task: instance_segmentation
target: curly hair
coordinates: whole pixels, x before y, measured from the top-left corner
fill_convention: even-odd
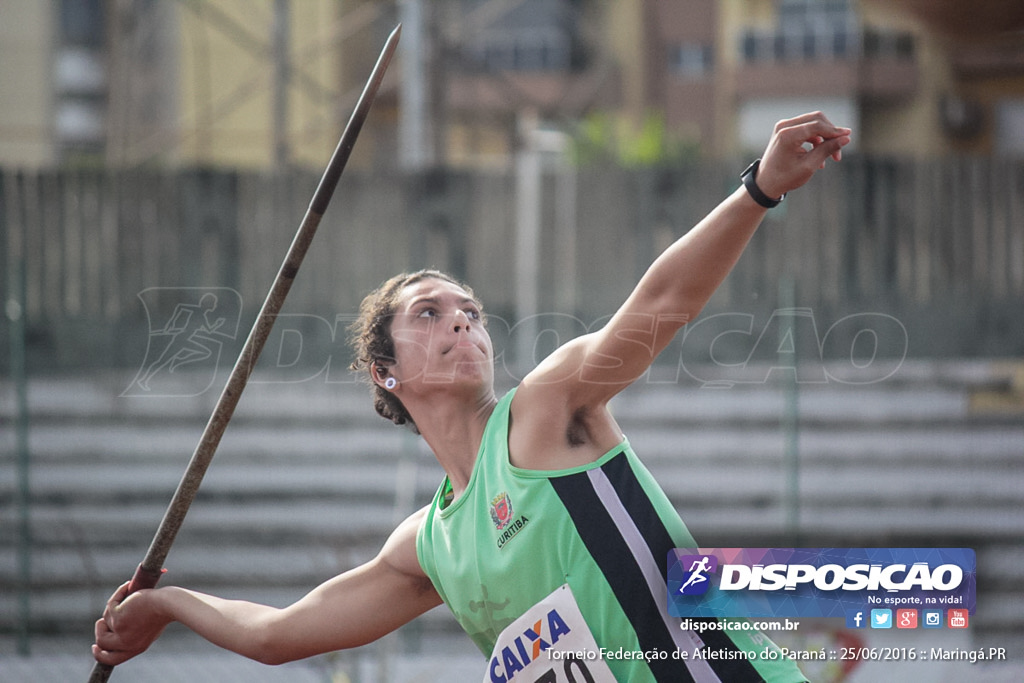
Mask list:
[[[470,287],[447,273],[433,269],[425,269],[414,272],[399,274],[387,280],[366,296],[360,304],[358,319],[349,327],[351,343],[356,357],[349,368],[364,373],[364,379],[369,382],[375,410],[380,415],[398,425],[408,425],[417,435],[419,431],[405,407],[395,395],[374,383],[371,375],[373,364],[391,364],[395,362],[394,343],[391,334],[391,321],[396,311],[402,291],[408,286],[425,279],[432,278],[448,282],[462,288],[476,303],[482,312],[482,306]]]

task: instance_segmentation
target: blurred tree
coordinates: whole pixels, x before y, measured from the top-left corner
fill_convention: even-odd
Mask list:
[[[646,113],[639,126],[633,125],[626,117],[604,112],[595,112],[585,117],[577,127],[573,140],[572,154],[574,162],[581,166],[599,163],[616,163],[628,168],[641,168],[673,165],[693,160],[699,156],[699,144],[690,137],[669,131],[663,113],[656,111]]]

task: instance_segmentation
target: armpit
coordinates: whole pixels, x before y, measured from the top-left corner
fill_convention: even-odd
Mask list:
[[[587,419],[589,412],[589,408],[585,406],[579,408],[573,413],[566,430],[566,441],[572,447],[576,447],[584,445],[590,441],[590,435],[587,426]]]

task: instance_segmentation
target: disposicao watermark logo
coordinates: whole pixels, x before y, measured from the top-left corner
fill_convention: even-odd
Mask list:
[[[149,324],[148,343],[145,356],[135,377],[121,396],[199,396],[213,385],[224,346],[234,341],[238,336],[242,305],[241,297],[237,291],[228,288],[152,287],[137,294],[144,307]],[[177,380],[176,372],[186,368],[192,375],[186,383]]]
[[[774,373],[789,372],[798,384],[834,383],[864,385],[885,381],[898,371],[906,357],[909,337],[905,326],[890,315],[872,312],[851,313],[820,332],[822,321],[808,308],[777,308],[762,326],[751,313],[717,313],[688,323],[675,344],[638,382],[655,385],[697,381],[703,388],[716,389],[769,382]],[[244,306],[240,292],[227,287],[148,287],[137,294],[147,321],[146,330],[131,327],[129,341],[145,331],[147,345],[132,352],[145,353],[137,372],[121,395],[125,397],[196,397],[215,386],[219,371],[231,369],[246,337],[240,333],[241,314],[259,301]],[[257,367],[251,369],[250,383],[297,383],[317,380],[333,384],[359,383],[359,373],[347,371],[351,357],[346,331],[359,317],[353,312],[325,315],[310,313],[278,313],[260,324],[271,323]],[[494,348],[494,369],[517,382],[567,339],[598,330],[608,322],[604,316],[589,322],[568,314],[550,311],[511,321],[489,314],[486,325]],[[645,338],[688,321],[687,313],[629,315],[627,334]],[[453,382],[454,374],[429,375],[430,382]],[[600,376],[600,366],[583,369],[583,382],[594,369]]]
[[[718,565],[718,558],[713,555],[688,555],[679,557],[680,566],[689,568],[685,573],[679,591],[680,595],[702,595],[706,593],[711,584],[709,575],[716,572]]]
[[[961,609],[967,614],[974,614],[976,586],[976,559],[973,549],[953,548],[924,549],[920,548],[685,548],[669,552],[667,581],[669,614],[681,617],[840,617],[860,629],[869,615],[899,608],[915,609]]]

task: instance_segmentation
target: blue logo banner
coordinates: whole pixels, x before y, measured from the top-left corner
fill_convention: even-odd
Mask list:
[[[669,614],[679,617],[833,617],[856,620],[855,628],[865,627],[871,611],[896,610],[900,608],[946,610],[955,608],[974,615],[976,599],[976,557],[973,549],[959,548],[678,548],[669,552],[667,586]],[[885,627],[881,621],[874,627]]]

